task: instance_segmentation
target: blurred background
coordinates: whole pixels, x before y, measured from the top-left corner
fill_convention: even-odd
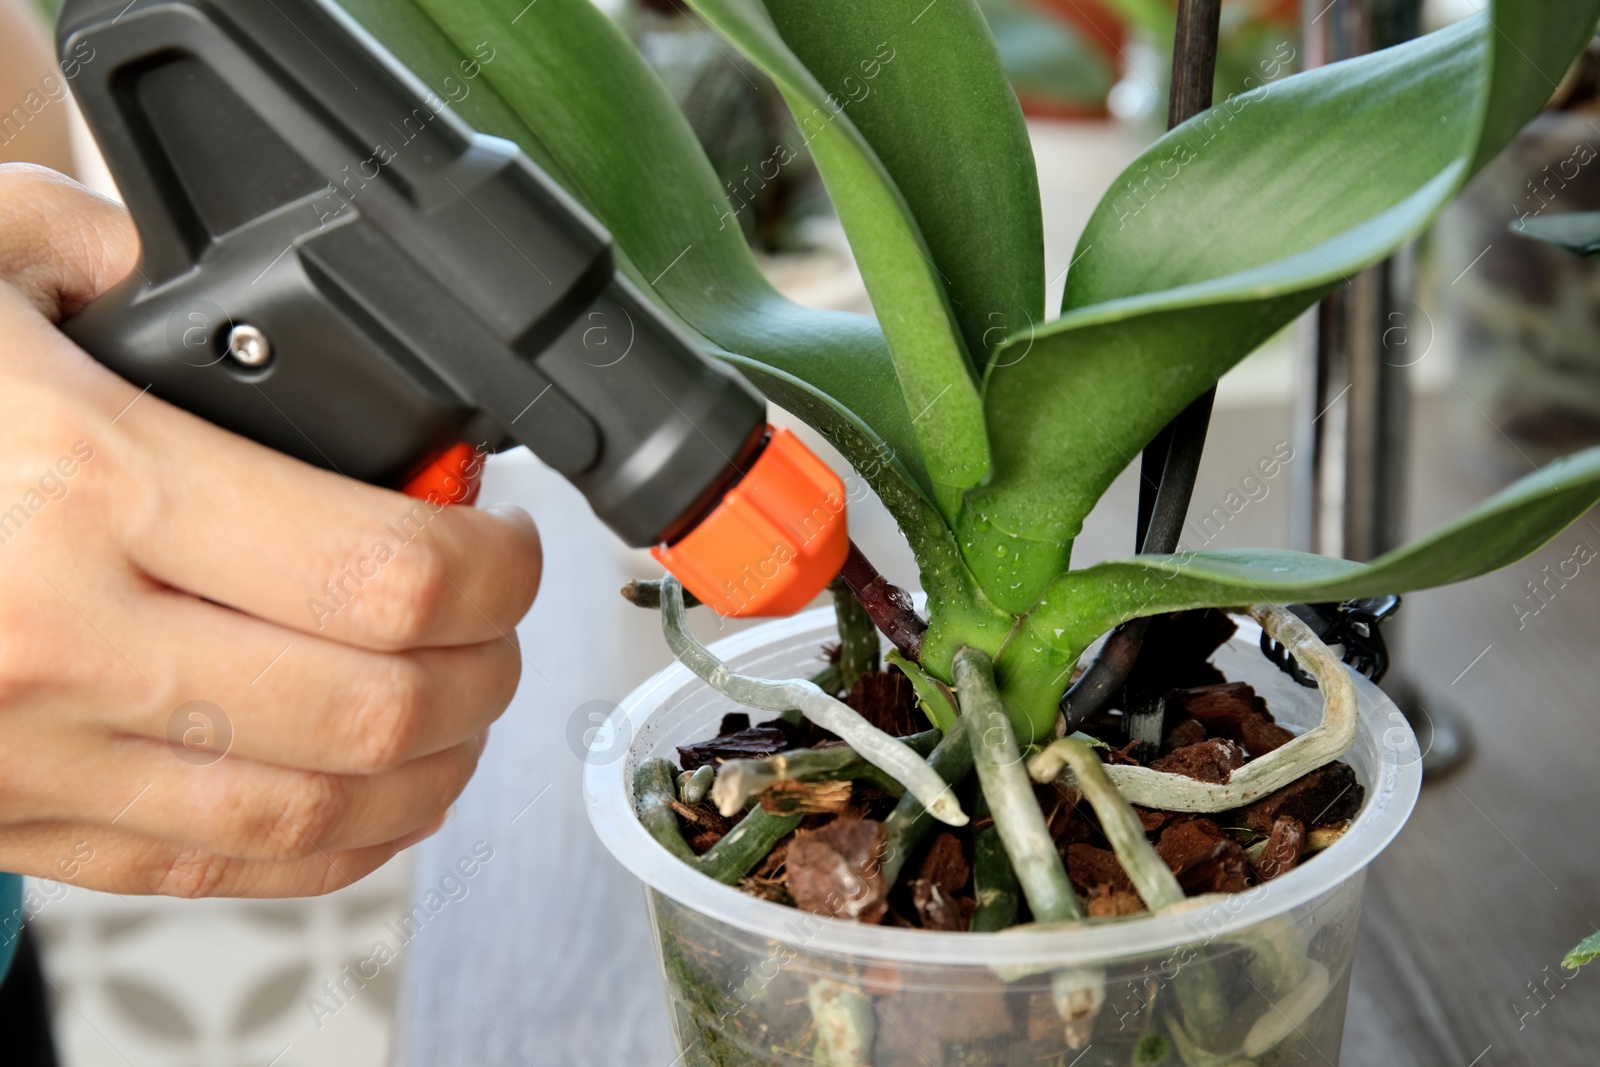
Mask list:
[[[548,571],[539,602],[520,630],[526,661],[523,684],[452,824],[363,883],[317,901],[255,902],[132,899],[46,883],[30,921],[41,951],[62,1061],[70,1067],[366,1067],[370,1065],[655,1063],[666,1038],[663,1012],[646,996],[606,999],[638,960],[614,946],[648,939],[638,891],[593,841],[576,786],[587,743],[619,699],[669,660],[651,615],[634,613],[614,593],[626,580],[659,573],[647,554],[617,547],[567,485],[520,452],[491,463],[483,497],[528,507],[544,530]],[[1542,905],[1548,890],[1573,905],[1596,894],[1596,873],[1559,842],[1593,840],[1585,812],[1600,775],[1583,654],[1600,622],[1600,596],[1581,588],[1548,603],[1523,599],[1541,564],[1570,557],[1574,540],[1600,545],[1600,526],[1581,524],[1530,562],[1460,588],[1408,599],[1403,619],[1409,672],[1468,722],[1480,749],[1463,771],[1428,788],[1415,820],[1377,869],[1373,947],[1363,947],[1345,1062],[1467,1064],[1486,1042],[1484,1063],[1556,1062],[1513,1052],[1531,1025],[1552,1037],[1579,1024],[1583,995],[1528,997],[1563,951],[1600,921]],[[1382,336],[1385,366],[1401,370],[1410,394],[1403,523],[1428,528],[1541,462],[1600,441],[1600,265],[1514,235],[1511,224],[1547,212],[1600,210],[1600,57],[1591,49],[1540,117],[1406,258],[1410,296],[1394,305]],[[1030,123],[1044,206],[1049,307],[1058,305],[1079,233],[1126,163],[1164,130],[1172,12],[1165,0],[980,0]],[[672,0],[605,0],[682,106],[723,179],[739,189],[788,125],[778,93]],[[1338,408],[1310,409],[1313,316],[1278,335],[1224,379],[1192,515],[1210,514],[1264,456],[1299,447],[1295,426]],[[108,196],[116,195],[51,58],[48,0],[0,0],[0,161],[29,160],[70,172]],[[760,188],[740,220],[774,283],[802,304],[870,312],[870,305],[814,169],[797,162]],[[1259,88],[1307,64],[1304,24],[1340,17],[1349,0],[1226,0],[1216,99]],[[1459,1002],[1439,990],[1457,931],[1414,901],[1471,882],[1463,908],[1513,898],[1533,924],[1496,943],[1503,967]],[[1306,546],[1292,502],[1309,491],[1310,464],[1297,457],[1282,476],[1185,547]],[[909,552],[869,493],[852,481],[852,534],[892,581],[916,583]],[[1136,490],[1131,472],[1115,485],[1077,543],[1078,564],[1129,552]],[[1541,705],[1531,741],[1541,751],[1540,801],[1521,803],[1507,715]],[[404,938],[396,924],[474,847],[493,854],[478,877],[449,889],[427,925]],[[382,942],[402,948],[376,979],[354,984],[342,972]],[[1422,11],[1432,29],[1481,8],[1476,0],[1436,0]],[[1387,1003],[1359,975],[1381,973],[1404,984],[1413,1003]],[[808,430],[803,433],[842,472],[847,466]],[[705,638],[738,625],[700,618]]]

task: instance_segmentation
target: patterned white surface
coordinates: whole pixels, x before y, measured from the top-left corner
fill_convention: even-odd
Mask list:
[[[56,896],[33,917],[33,929],[41,938],[59,1048],[65,1067],[377,1067],[389,1061],[398,974],[410,954],[404,945],[383,965],[372,964],[376,944],[398,945],[393,925],[410,905],[410,855],[397,859],[365,881],[322,899],[275,902],[122,897],[57,886],[41,886],[41,896]],[[369,964],[352,978],[343,969]],[[343,982],[343,990],[329,991],[325,984]]]

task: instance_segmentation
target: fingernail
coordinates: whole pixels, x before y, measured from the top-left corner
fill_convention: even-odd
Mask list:
[[[511,503],[498,502],[481,507],[481,510],[505,519],[526,524],[530,526],[536,525],[532,516],[525,508]]]

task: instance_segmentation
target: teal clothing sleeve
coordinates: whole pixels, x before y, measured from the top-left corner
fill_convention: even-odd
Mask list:
[[[18,875],[0,873],[0,918],[0,964],[0,980],[6,975],[16,951],[24,916],[22,904],[22,878]]]

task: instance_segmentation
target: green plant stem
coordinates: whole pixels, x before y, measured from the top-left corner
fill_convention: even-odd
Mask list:
[[[736,884],[770,853],[777,843],[797,827],[802,817],[798,815],[776,815],[757,805],[749,810],[740,822],[703,855],[692,861],[694,866],[709,877],[729,885]]]
[[[885,844],[881,869],[886,882],[891,886],[896,883],[906,861],[934,824],[922,804],[914,795],[906,793],[885,820]],[[929,767],[945,781],[957,786],[968,777],[973,767],[972,749],[964,730],[953,730],[943,737],[928,758]]]
[[[636,768],[634,779],[634,808],[641,822],[653,838],[676,857],[689,864],[698,864],[698,859],[683,838],[672,802],[677,799],[676,782],[677,770],[669,761],[662,759],[646,760]]]
[[[662,621],[665,638],[678,660],[718,692],[751,707],[774,712],[798,709],[807,719],[840,737],[863,757],[906,787],[940,820],[956,827],[968,823],[952,790],[914,751],[866,721],[863,717],[810,682],[798,679],[779,681],[759,679],[734,673],[687,631],[681,585],[669,574],[662,582]]]
[[[869,779],[900,795],[905,789],[846,745],[834,745],[824,748],[795,750],[760,759],[740,759],[724,761],[716,771],[712,796],[722,814],[730,815],[743,809],[750,800],[783,781],[849,781]],[[931,754],[941,737],[937,730],[929,730],[899,740],[923,758]]]
[[[878,670],[881,650],[879,633],[872,617],[842,577],[836,577],[828,588],[833,600],[840,644],[838,664],[838,689],[848,693],[861,676]]]
[[[1086,743],[1069,736],[1054,742],[1051,747],[1072,769],[1078,787],[1094,809],[1102,828],[1123,868],[1148,909],[1153,913],[1184,900],[1185,895],[1175,876],[1150,843],[1136,813],[1112,783],[1101,760]]]
[[[1018,883],[996,825],[992,821],[976,832],[974,842],[973,878],[977,905],[968,928],[973,932],[994,932],[1014,926],[1018,911]],[[971,808],[976,823],[990,814],[980,787],[974,791]]]
[[[634,780],[634,806],[640,820],[652,837],[676,857],[710,877],[726,884],[735,884],[760,862],[784,836],[793,831],[802,818],[797,815],[786,816],[769,813],[759,806],[752,808],[737,825],[703,855],[697,857],[683,838],[672,803],[676,798],[676,769],[668,760],[656,759],[643,762],[636,770]]]
[[[1204,1046],[1213,1047],[1221,1043],[1220,1035],[1229,1022],[1229,1005],[1213,960],[1201,953],[1186,966],[1180,969],[1173,979],[1174,992],[1184,1021],[1190,1033]]]
[[[1012,726],[995,685],[991,660],[983,651],[967,646],[958,651],[954,660],[954,678],[962,711],[964,731],[971,743],[979,781],[1005,849],[1035,918],[1047,922],[1082,918],[1081,908],[1033,793]]]

